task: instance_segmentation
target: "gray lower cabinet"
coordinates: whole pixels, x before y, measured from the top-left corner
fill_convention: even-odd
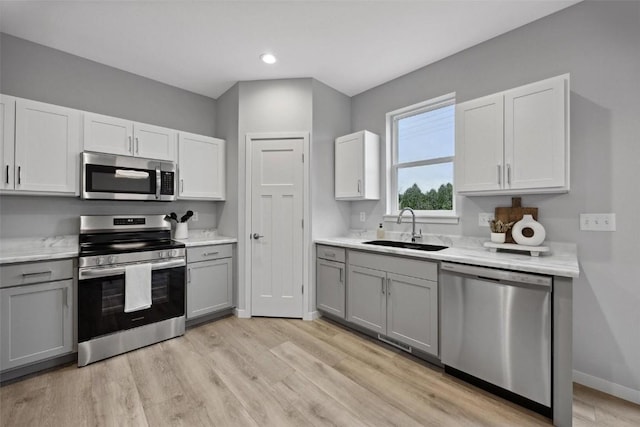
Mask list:
[[[233,307],[233,272],[232,245],[217,245],[191,248],[187,249],[187,289],[186,316],[188,320]]]
[[[430,354],[438,356],[438,297],[437,264],[429,261],[355,251],[349,251],[347,298],[348,303],[347,320],[374,332]]]
[[[9,287],[0,289],[0,371],[6,370],[72,352],[73,348],[73,279]]]
[[[316,306],[320,310],[343,319],[345,318],[346,273],[345,268],[345,249],[319,245],[317,247],[316,272]]]

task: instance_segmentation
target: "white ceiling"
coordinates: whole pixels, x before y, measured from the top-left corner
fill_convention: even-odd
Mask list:
[[[237,81],[301,77],[313,77],[348,95],[356,94],[576,3],[579,1],[533,0],[488,0],[296,1],[0,1],[0,31],[210,97],[217,98]],[[259,55],[267,51],[275,53],[279,61],[270,67],[259,60]]]

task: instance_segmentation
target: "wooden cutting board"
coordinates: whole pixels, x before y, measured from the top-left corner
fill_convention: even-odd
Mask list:
[[[505,223],[512,222],[516,222],[522,219],[525,214],[531,215],[536,221],[538,217],[538,208],[528,207],[521,207],[521,197],[512,197],[512,207],[496,207],[495,210],[494,216],[496,220],[500,220]],[[511,229],[506,234],[506,243],[515,243],[511,234]],[[526,235],[524,231],[522,232]]]

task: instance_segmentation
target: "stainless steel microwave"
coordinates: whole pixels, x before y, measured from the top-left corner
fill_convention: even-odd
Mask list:
[[[81,156],[81,199],[129,200],[170,201],[176,200],[176,166],[174,162],[89,152],[83,152]]]

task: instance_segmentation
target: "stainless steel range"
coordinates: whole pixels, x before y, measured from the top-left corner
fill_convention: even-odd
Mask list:
[[[80,216],[80,248],[78,286],[78,366],[84,366],[93,362],[184,334],[185,328],[185,278],[186,262],[184,245],[171,240],[169,222],[161,215]]]

